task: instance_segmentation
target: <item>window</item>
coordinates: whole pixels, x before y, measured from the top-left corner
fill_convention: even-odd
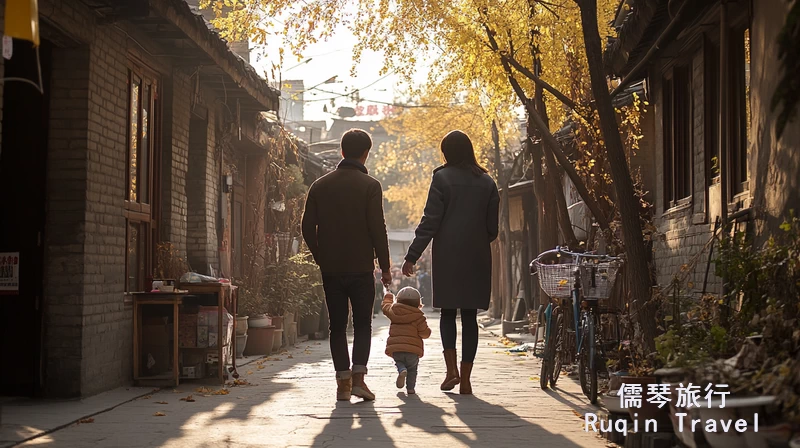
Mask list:
[[[730,34],[728,82],[727,97],[728,101],[727,116],[722,116],[720,112],[720,49],[718,43],[706,42],[707,50],[705,54],[705,93],[704,97],[705,107],[705,140],[707,185],[711,185],[711,180],[719,176],[722,169],[720,162],[720,119],[725,118],[728,124],[726,156],[726,167],[728,201],[732,200],[734,196],[748,190],[748,150],[750,142],[749,128],[751,116],[750,105],[750,72],[749,68],[750,54],[749,29],[734,30]]]
[[[672,69],[670,76],[666,76],[663,81],[662,93],[663,105],[663,122],[664,190],[665,210],[678,205],[691,196],[692,167],[691,132],[692,110],[690,78],[690,69],[685,66],[677,66]]]
[[[157,143],[157,83],[154,76],[140,69],[130,69],[128,83],[129,87],[127,173],[125,206],[126,228],[126,292],[142,291],[144,287],[144,279],[153,267],[152,261],[156,221],[154,217],[156,199],[154,181],[158,174],[155,166]]]
[[[730,90],[729,111],[729,154],[728,158],[729,168],[728,178],[730,199],[735,195],[748,190],[748,180],[747,163],[749,143],[750,107],[750,54],[749,29],[742,29],[738,30],[732,30],[730,38],[730,77],[729,86]]]

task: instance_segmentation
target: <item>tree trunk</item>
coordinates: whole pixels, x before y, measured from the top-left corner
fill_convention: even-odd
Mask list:
[[[548,177],[551,183],[550,187],[554,193],[555,200],[557,211],[558,224],[565,244],[570,247],[576,248],[578,242],[574,232],[568,212],[565,195],[561,182],[562,178],[561,173],[554,160],[552,151],[547,148],[543,148],[544,158],[548,173]],[[547,112],[543,97],[543,87],[536,85],[535,102],[536,108],[547,120]]]
[[[634,191],[634,187],[623,146],[602,63],[602,48],[597,23],[597,0],[576,0],[581,10],[581,18],[593,94],[601,123],[601,130],[605,141],[616,197],[616,202],[620,212],[623,237],[627,259],[627,276],[631,290],[633,310],[638,317],[637,321],[641,327],[644,347],[651,353],[655,348],[655,339],[657,332],[654,310],[648,304],[651,294],[652,283],[639,213],[640,206]]]
[[[501,185],[502,231],[503,237],[501,241],[501,249],[503,253],[506,269],[502,272],[505,288],[507,293],[503,300],[503,316],[504,320],[513,321],[513,303],[515,296],[513,285],[513,245],[511,239],[510,219],[509,182],[509,177],[503,168],[499,140],[499,132],[495,121],[493,119],[492,124],[492,137],[494,145],[495,165],[496,163],[498,174],[498,180]]]

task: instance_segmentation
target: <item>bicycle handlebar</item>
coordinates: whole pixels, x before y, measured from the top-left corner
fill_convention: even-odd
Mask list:
[[[571,252],[568,247],[557,246],[556,248],[544,252],[538,255],[535,260],[531,263],[531,267],[544,256],[553,254],[560,255],[566,255],[575,258],[577,262],[582,258],[596,259],[602,261],[620,261],[622,258],[603,254],[592,254]]]

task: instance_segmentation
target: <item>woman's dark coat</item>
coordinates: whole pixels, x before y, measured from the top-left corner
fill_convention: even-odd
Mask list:
[[[446,166],[437,168],[434,172],[423,216],[416,230],[416,236],[408,250],[406,260],[415,264],[432,239],[432,261],[433,306],[439,308],[488,309],[491,292],[492,260],[490,244],[498,235],[499,196],[496,184],[488,174],[475,175],[470,167]]]

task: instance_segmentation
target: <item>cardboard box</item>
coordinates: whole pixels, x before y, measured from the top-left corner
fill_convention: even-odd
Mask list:
[[[179,321],[179,347],[197,347],[197,338],[198,334],[197,330],[198,314],[181,314]]]
[[[209,327],[205,326],[197,325],[197,347],[204,348],[208,347],[209,341]]]
[[[182,376],[188,378],[193,379],[204,378],[203,365],[204,364],[200,363],[192,366],[187,366],[182,368]]]

